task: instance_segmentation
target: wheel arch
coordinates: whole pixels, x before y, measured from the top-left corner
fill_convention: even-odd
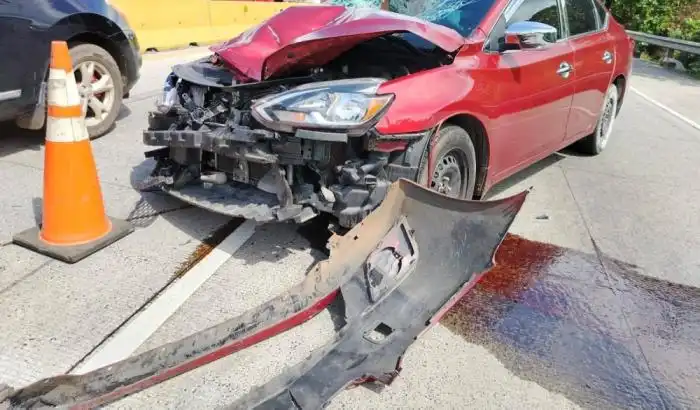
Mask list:
[[[624,74],[619,74],[613,79],[612,84],[616,85],[618,92],[618,100],[616,112],[616,115],[619,114],[627,89],[627,80]]]
[[[477,162],[476,167],[477,171],[474,195],[475,198],[481,198],[484,193],[488,172],[490,149],[489,141],[486,129],[483,123],[476,117],[467,113],[461,113],[450,116],[442,122],[443,126],[446,124],[452,124],[464,129],[469,135],[474,146]]]
[[[104,49],[112,56],[119,67],[123,82],[126,82],[125,73],[127,69],[126,64],[123,58],[122,59],[118,44],[114,41],[110,39],[93,32],[83,32],[75,35],[68,39],[67,42],[70,49],[80,44],[92,44],[100,47]]]
[[[52,38],[61,39],[65,40],[70,48],[82,43],[93,44],[106,50],[116,62],[121,74],[123,83],[127,82],[126,76],[128,71],[127,62],[123,54],[122,48],[128,41],[127,37],[119,26],[113,21],[104,16],[93,13],[75,13],[61,20],[54,26]]]

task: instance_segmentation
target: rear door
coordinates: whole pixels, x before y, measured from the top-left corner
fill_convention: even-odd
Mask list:
[[[36,99],[35,92],[42,80],[33,69],[32,60],[38,53],[44,57],[47,47],[41,47],[41,30],[36,25],[33,14],[37,1],[17,0],[0,0],[0,65],[2,69],[2,75],[0,75],[0,120],[9,119],[17,114],[18,110]]]
[[[561,9],[557,0],[512,0],[491,32],[486,48],[489,61],[486,65],[494,68],[485,80],[493,85],[494,91],[490,97],[497,105],[494,109],[496,117],[492,129],[491,166],[497,180],[516,171],[536,157],[541,157],[554,150],[562,141],[565,135],[574,86],[575,73],[562,71],[562,67],[573,66],[574,56],[572,47],[565,39]],[[506,27],[521,21],[544,23],[557,28],[557,34],[552,43],[541,49],[504,50],[505,34]]]
[[[22,87],[22,82],[23,74],[21,69],[22,57],[22,53],[28,51],[22,47],[21,40],[22,34],[26,32],[26,28],[29,24],[29,21],[20,17],[21,6],[19,0],[0,0],[0,62],[2,62],[2,75],[0,75],[0,120],[6,119],[7,115],[12,115],[13,103],[21,97],[23,92]]]
[[[595,0],[564,0],[569,40],[574,52],[575,91],[566,133],[567,139],[575,139],[593,133],[602,107],[605,94],[611,81],[614,67],[614,50],[612,39],[607,30],[607,14]]]

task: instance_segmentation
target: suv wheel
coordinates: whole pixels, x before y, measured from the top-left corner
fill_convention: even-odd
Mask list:
[[[88,132],[91,139],[97,138],[108,132],[112,127],[121,108],[123,93],[123,84],[120,70],[114,58],[104,49],[93,44],[78,44],[69,49],[74,68],[74,73],[81,98],[83,111]]]

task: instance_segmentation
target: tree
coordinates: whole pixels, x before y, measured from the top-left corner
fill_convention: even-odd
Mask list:
[[[668,36],[671,29],[678,24],[680,20],[689,16],[689,12],[696,12],[700,11],[700,3],[696,0],[608,0],[607,3],[612,13],[618,21],[625,25],[627,29],[653,34]]]
[[[627,29],[653,34],[693,41],[700,42],[700,0],[608,0],[611,12],[619,22],[625,25]],[[676,56],[690,72],[696,75],[700,75],[700,56],[676,52]],[[656,47],[646,47],[648,53],[654,54]]]

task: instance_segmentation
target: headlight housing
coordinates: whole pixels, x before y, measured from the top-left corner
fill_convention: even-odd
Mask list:
[[[373,78],[363,78],[312,83],[303,85],[288,91],[259,100],[252,107],[253,116],[264,125],[279,131],[290,131],[296,128],[325,129],[343,131],[350,133],[363,131],[373,125],[385,111],[393,100],[394,94],[376,95],[377,89],[386,80]]]

